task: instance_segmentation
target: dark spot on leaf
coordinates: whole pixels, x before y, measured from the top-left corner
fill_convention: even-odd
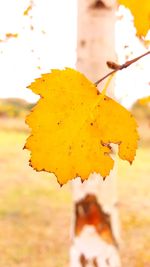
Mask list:
[[[68,156],[70,156],[72,152],[71,149],[72,151],[72,147],[70,145],[69,148]]]
[[[90,123],[91,126],[93,126],[93,123]]]
[[[101,94],[100,93],[97,89],[97,95]]]
[[[101,145],[105,147],[109,147],[107,148],[112,149],[109,143],[104,143],[101,139]]]

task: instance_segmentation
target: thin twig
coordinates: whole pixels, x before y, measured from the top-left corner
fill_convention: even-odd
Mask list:
[[[131,60],[125,62],[124,64],[120,65],[117,64],[113,62],[109,63],[111,62],[108,62],[108,67],[111,63],[113,67],[113,69],[115,65],[115,69],[110,72],[100,79],[94,83],[96,86],[105,79],[112,74],[118,71],[128,67],[132,64],[139,60],[141,58],[149,54],[150,54],[150,51],[149,51],[145,53],[140,56],[137,57]]]

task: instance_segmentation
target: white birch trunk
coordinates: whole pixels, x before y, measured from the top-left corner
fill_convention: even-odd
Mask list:
[[[71,263],[70,264],[71,267],[121,267],[118,246],[120,242],[120,234],[117,204],[116,179],[116,166],[109,176],[105,181],[97,174],[91,174],[89,180],[82,183],[79,178],[72,182],[72,186],[74,203],[74,215],[72,229]],[[78,33],[77,56],[77,69],[86,75],[90,80],[95,81],[104,76],[108,71],[106,64],[107,60],[115,61],[114,37],[115,17],[115,0],[78,0]],[[109,89],[109,95],[113,96],[113,84]]]

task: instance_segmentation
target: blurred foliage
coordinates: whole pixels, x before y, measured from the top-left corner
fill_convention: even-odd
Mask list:
[[[138,102],[135,102],[132,108],[132,113],[138,121],[150,121],[150,101],[148,104],[148,101],[145,105],[140,103],[140,101],[136,101]]]
[[[27,135],[25,132],[10,130],[9,132],[1,129],[1,122],[0,125],[0,225],[0,267],[69,267],[69,259],[70,235],[71,231],[70,227],[72,208],[70,184],[64,185],[61,189],[58,185],[54,176],[43,172],[38,173],[32,170],[28,165],[29,154],[26,150],[22,150]],[[118,162],[118,172],[117,183],[119,198],[120,217],[122,228],[122,236],[123,242],[121,248],[122,267],[149,267],[150,259],[149,247],[150,241],[150,230],[149,232],[150,218],[149,214],[150,206],[150,180],[149,147],[145,146],[138,149],[136,158],[131,167],[127,162],[121,161]],[[5,119],[5,121],[10,121],[10,119]],[[13,119],[17,122],[19,120]]]
[[[25,100],[16,98],[10,98],[6,99],[0,99],[0,117],[13,118],[17,117],[24,118],[29,111],[30,111],[34,104],[26,102]]]
[[[139,102],[141,101],[137,101],[133,106],[131,111],[137,122],[139,127],[138,132],[139,130],[140,140],[140,145],[143,145],[150,146],[150,102],[148,102],[145,104],[144,105]]]
[[[22,99],[16,98],[9,98],[5,99],[0,99],[0,117],[19,117],[23,118],[32,108],[34,105],[33,103],[29,103],[26,101]],[[144,104],[146,105],[141,105],[139,101],[138,101],[133,104],[131,112],[133,112],[132,113],[138,121],[146,121],[150,120],[150,103]]]
[[[25,118],[34,105],[33,103],[29,103],[24,100],[16,98],[10,98],[6,99],[0,99],[0,128],[5,130],[9,130],[13,129],[17,131],[25,131],[25,132],[29,130],[26,124],[25,123]],[[139,126],[140,140],[140,145],[150,145],[150,102],[146,103],[147,104],[141,106],[140,101],[136,101],[132,107],[131,112],[136,119],[137,122]]]

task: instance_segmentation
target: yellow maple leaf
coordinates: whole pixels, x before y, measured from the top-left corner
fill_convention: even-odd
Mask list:
[[[144,0],[143,2],[139,0],[118,0],[119,4],[121,4],[130,9],[131,12],[134,18],[134,24],[136,28],[138,37],[139,36],[145,36],[150,28],[150,1],[148,0]]]
[[[50,172],[55,173],[60,184],[64,184],[69,180],[74,178],[80,176],[82,180],[87,179],[91,172],[95,172],[99,173],[104,177],[108,175],[113,166],[113,160],[110,155],[112,150],[110,144],[114,143],[119,145],[119,155],[121,158],[132,162],[134,158],[137,145],[137,141],[138,137],[136,127],[136,123],[129,111],[110,98],[98,92],[96,86],[89,81],[84,75],[79,72],[72,69],[66,69],[64,70],[52,70],[50,74],[45,74],[40,78],[35,80],[29,87],[32,91],[41,96],[41,98],[31,112],[27,117],[26,121],[32,131],[26,142],[25,148],[29,149],[31,153],[30,165],[38,171],[44,170]]]

